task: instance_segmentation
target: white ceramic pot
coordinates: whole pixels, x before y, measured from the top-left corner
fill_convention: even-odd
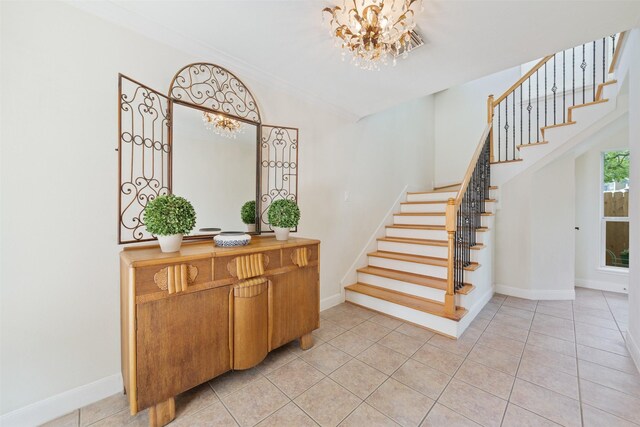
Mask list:
[[[290,229],[288,228],[276,227],[274,226],[272,227],[275,233],[276,239],[280,241],[284,241],[288,240]]]
[[[176,252],[180,250],[181,245],[183,238],[183,234],[176,234],[172,235],[162,236],[157,236],[161,249],[161,251],[166,253],[171,252]]]
[[[256,231],[256,227],[255,223],[253,224],[246,224],[247,228],[247,232],[251,233]]]

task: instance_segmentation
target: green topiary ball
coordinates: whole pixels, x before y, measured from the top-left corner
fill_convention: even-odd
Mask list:
[[[256,203],[254,200],[250,200],[243,205],[241,209],[241,218],[244,224],[255,224],[256,214]]]
[[[269,206],[268,213],[268,219],[271,226],[286,228],[292,228],[297,227],[300,217],[300,211],[296,203],[291,200],[282,199],[274,202]]]
[[[195,227],[196,219],[195,211],[191,203],[185,199],[181,197],[173,195],[163,195],[157,197],[149,202],[145,208],[143,220],[145,224],[147,231],[156,236],[164,236],[178,234],[187,234]]]

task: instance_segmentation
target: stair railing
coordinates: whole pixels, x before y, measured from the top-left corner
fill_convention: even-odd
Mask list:
[[[445,314],[454,315],[456,310],[455,299],[455,293],[464,286],[464,269],[471,264],[471,248],[476,245],[476,231],[482,226],[481,221],[482,215],[485,211],[485,201],[489,198],[490,182],[490,153],[492,124],[488,123],[469,165],[456,197],[448,199],[446,210],[446,219],[445,228],[447,232],[448,245],[447,286],[445,294]]]
[[[519,161],[519,149],[528,145],[545,143],[543,128],[557,126],[569,123],[568,107],[592,103],[598,100],[597,86],[607,81],[609,73],[613,71],[619,54],[618,46],[624,37],[624,32],[600,39],[544,57],[496,100],[492,94],[488,98],[488,122],[493,124],[493,130],[491,134],[491,163]]]

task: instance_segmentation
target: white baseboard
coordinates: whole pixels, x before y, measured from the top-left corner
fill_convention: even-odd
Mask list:
[[[458,337],[462,335],[462,334],[476,317],[486,304],[490,301],[494,294],[494,290],[491,286],[484,294],[473,303],[472,307],[468,308],[467,314],[459,321],[458,330]]]
[[[495,287],[495,292],[502,294],[526,299],[537,300],[575,300],[575,291],[573,288],[568,290],[547,290],[525,289],[507,286],[506,285],[496,284]]]
[[[626,285],[617,283],[575,278],[575,286],[591,289],[606,291],[628,294],[628,290]]]
[[[636,341],[631,333],[628,330],[626,333],[626,341],[627,347],[634,362],[638,370],[640,371],[640,347]]]
[[[323,311],[344,302],[344,297],[342,293],[339,293],[323,299],[321,299],[320,304],[320,311]]]
[[[393,224],[393,214],[400,210],[400,203],[406,195],[408,185],[405,185],[395,201],[367,242],[366,244],[347,271],[340,282],[342,288],[351,284],[355,283],[357,276],[357,269],[366,265],[367,257],[367,253],[372,252],[377,246],[377,238],[385,236],[386,225]]]
[[[66,414],[72,411],[103,399],[117,393],[123,393],[123,383],[121,374],[118,373],[79,387],[72,389],[26,406],[5,414],[0,417],[0,424],[4,427],[18,427],[37,426]]]

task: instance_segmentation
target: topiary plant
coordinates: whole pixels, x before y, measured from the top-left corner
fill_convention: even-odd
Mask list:
[[[268,213],[268,219],[271,226],[285,228],[293,228],[297,226],[300,218],[300,211],[296,203],[291,200],[281,199],[274,202],[269,206]]]
[[[256,210],[256,204],[255,200],[250,200],[243,205],[241,209],[241,218],[244,224],[255,224]]]
[[[187,234],[194,228],[196,221],[196,216],[195,211],[191,203],[185,199],[181,197],[173,195],[162,195],[149,202],[145,208],[143,220],[147,230],[152,234],[158,236],[164,236],[178,234]]]

